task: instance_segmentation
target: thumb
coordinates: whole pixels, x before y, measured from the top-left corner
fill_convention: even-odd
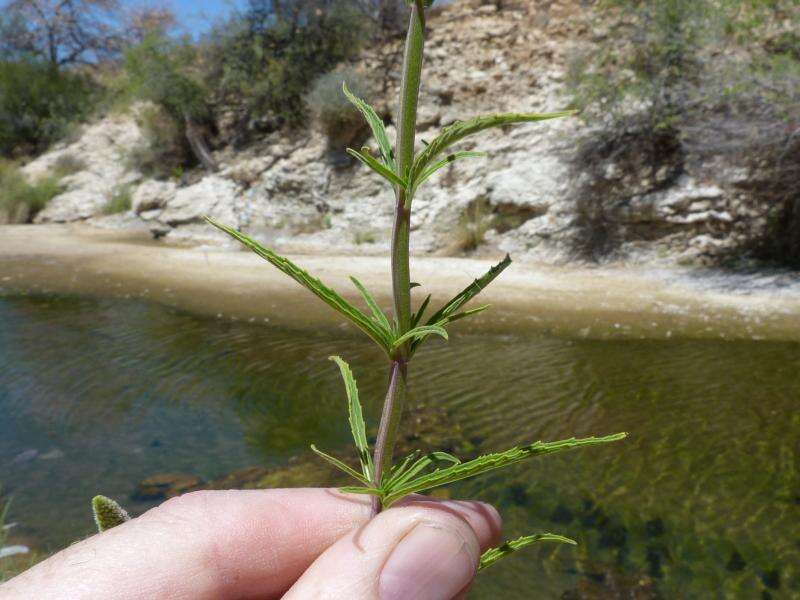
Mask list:
[[[411,600],[451,600],[467,589],[474,577],[481,551],[495,542],[500,530],[500,519],[493,507],[477,502],[429,502],[416,500],[403,507],[391,509],[380,514],[365,525],[342,538],[320,555],[283,598],[294,599]]]

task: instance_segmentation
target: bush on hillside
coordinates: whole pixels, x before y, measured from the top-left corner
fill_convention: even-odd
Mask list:
[[[188,144],[183,127],[158,106],[148,106],[137,113],[137,122],[143,134],[143,141],[128,150],[125,161],[128,168],[158,179],[166,179],[178,176],[188,167],[194,165],[195,161]]]
[[[762,164],[786,164],[781,155],[800,122],[800,38],[792,32],[800,26],[800,14],[792,10],[793,0],[750,0],[743,2],[704,0],[606,0],[603,13],[598,13],[598,42],[573,61],[567,81],[574,105],[582,110],[582,116],[591,126],[576,155],[575,170],[584,176],[577,198],[580,235],[574,242],[576,251],[584,257],[598,259],[613,253],[624,239],[637,239],[639,233],[623,226],[618,219],[619,209],[634,195],[656,191],[680,173],[685,164],[726,156],[730,163],[753,167],[750,171],[764,171]],[[748,191],[751,200],[767,207],[774,237],[785,258],[789,260],[793,236],[800,240],[800,219],[790,219],[785,196],[768,198],[761,188]],[[620,177],[606,177],[605,167],[623,168]],[[666,174],[666,182],[650,182],[649,172]],[[759,245],[761,256],[779,254],[763,251],[774,244]],[[775,182],[783,189],[791,188],[791,179]],[[789,176],[785,167],[774,172],[777,177]],[[751,164],[755,155],[760,165]]]
[[[132,206],[132,191],[130,185],[124,185],[116,188],[108,199],[103,208],[103,213],[107,215],[123,213],[131,210]]]
[[[0,211],[4,221],[12,223],[24,223],[29,222],[48,204],[51,199],[64,190],[57,177],[49,176],[44,177],[31,184],[13,163],[0,161]]]
[[[345,69],[325,74],[318,78],[305,98],[305,102],[311,116],[327,137],[330,151],[342,154],[347,147],[357,147],[361,141],[366,130],[363,118],[343,93],[342,87],[345,82],[351,91],[360,97],[365,98],[370,96],[366,80],[353,69]]]
[[[211,112],[209,108],[210,91],[204,84],[197,57],[195,46],[187,41],[174,41],[160,33],[151,33],[139,44],[126,51],[124,64],[130,88],[134,96],[151,102],[157,106],[162,116],[169,120],[169,124],[161,131],[151,128],[151,150],[155,150],[154,143],[167,142],[164,152],[179,148],[188,149],[188,152],[179,152],[171,162],[179,159],[181,167],[187,167],[198,161],[211,172],[217,168],[206,144],[204,131],[212,126]]]
[[[297,0],[280,7],[280,11],[268,10],[265,2],[250,2],[250,8],[215,29],[206,40],[208,81],[225,103],[237,107],[238,119],[237,128],[241,130],[269,130],[284,125],[300,125],[305,117],[303,98],[316,77],[330,70],[337,64],[356,55],[360,48],[364,32],[364,20],[354,0]]]
[[[30,61],[0,61],[0,155],[7,157],[23,156],[39,153],[66,135],[75,123],[86,116],[91,110],[96,90],[86,77],[76,73],[60,70],[46,63]]]

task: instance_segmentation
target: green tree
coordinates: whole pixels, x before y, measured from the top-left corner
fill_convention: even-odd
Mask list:
[[[238,108],[240,130],[252,127],[271,129],[285,124],[298,125],[304,118],[303,97],[317,76],[330,70],[338,63],[354,56],[360,47],[364,26],[358,6],[353,0],[294,0],[290,1],[250,0],[246,9],[212,31],[206,41],[208,80],[224,101]]]
[[[0,155],[10,157],[34,154],[42,151],[66,134],[73,123],[89,113],[97,88],[85,75],[69,71],[63,71],[47,62],[36,60],[20,60],[16,61],[0,61]]]
[[[124,64],[130,87],[134,94],[157,105],[175,124],[178,132],[186,141],[194,157],[209,171],[216,171],[217,167],[204,138],[204,126],[210,122],[209,92],[196,66],[197,58],[196,47],[187,40],[173,40],[158,32],[147,35],[141,43],[127,50],[124,56]]]

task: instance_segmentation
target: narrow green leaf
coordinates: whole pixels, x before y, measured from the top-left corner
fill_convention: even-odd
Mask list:
[[[428,325],[447,323],[451,319],[452,315],[484,289],[511,264],[511,257],[508,255],[498,264],[491,267],[489,271],[479,278],[474,280],[471,284],[454,297],[430,318],[427,323]]]
[[[382,120],[371,106],[363,100],[354,95],[343,81],[343,91],[348,100],[355,105],[357,109],[361,112],[371,129],[380,149],[384,164],[394,173],[396,167],[392,145],[389,140],[385,126]]]
[[[371,495],[381,496],[382,490],[370,487],[348,486],[339,487],[339,491],[345,493],[349,493]]]
[[[416,450],[403,459],[402,463],[397,463],[392,466],[389,474],[384,473],[381,482],[381,487],[384,488],[387,483],[401,476],[408,468],[420,455],[420,450]]]
[[[417,189],[438,170],[446,166],[459,159],[473,157],[486,157],[487,153],[483,152],[469,151],[460,151],[449,154],[444,158],[428,166],[413,182],[413,188]]]
[[[381,310],[374,297],[358,279],[352,276],[351,275],[350,279],[361,294],[373,314],[373,316],[376,320],[385,330],[390,331],[392,330],[392,326],[384,312]]]
[[[439,155],[452,145],[466,137],[487,129],[512,124],[526,122],[534,122],[575,115],[578,111],[569,110],[542,114],[536,113],[510,113],[481,116],[465,121],[458,121],[444,128],[438,136],[420,152],[414,160],[408,181],[415,181],[420,177]]]
[[[411,340],[419,340],[433,334],[443,337],[444,339],[448,339],[448,335],[445,329],[438,325],[425,325],[416,327],[395,339],[392,346],[393,349],[399,348],[404,342]]]
[[[255,253],[266,260],[281,271],[308,289],[332,308],[347,318],[352,322],[388,353],[391,353],[393,333],[383,329],[370,318],[348,302],[336,292],[287,259],[280,256],[239,231],[206,217],[207,222],[236,239]]]
[[[421,284],[416,282],[410,282],[409,287],[409,289],[413,289],[417,287],[421,287]]]
[[[349,419],[352,435],[360,460],[363,474],[367,481],[371,481],[373,474],[373,465],[366,434],[366,428],[361,405],[359,399],[357,385],[348,364],[338,356],[331,356],[330,360],[334,361],[338,366],[345,384],[348,399]]]
[[[365,484],[370,482],[363,476],[343,462],[328,454],[320,450],[313,444],[310,447],[312,451],[335,467],[348,475]]]
[[[524,446],[512,448],[503,452],[484,455],[473,460],[429,473],[395,488],[384,489],[383,505],[387,507],[402,498],[412,493],[423,491],[472,477],[511,465],[531,457],[558,452],[584,446],[595,445],[618,441],[627,437],[626,432],[602,437],[592,437],[580,439],[574,438],[553,442],[537,442]]]
[[[475,308],[463,311],[454,315],[448,317],[447,322],[450,323],[482,312],[488,309],[491,305],[487,304]]]
[[[509,541],[498,547],[490,549],[483,553],[480,559],[478,571],[484,570],[503,558],[527,546],[537,542],[550,541],[573,545],[577,545],[577,542],[569,538],[560,535],[549,533],[544,533],[520,537],[517,539]]]
[[[347,153],[354,157],[388,181],[393,185],[396,185],[404,189],[407,187],[406,182],[402,179],[392,170],[367,153],[358,151],[351,148],[347,148]]]
[[[412,328],[416,327],[419,323],[427,308],[430,302],[431,298],[431,294],[429,294],[422,303],[419,308],[414,314],[412,318],[411,325]]]
[[[430,466],[438,463],[445,462],[453,465],[461,463],[460,459],[446,452],[437,451],[429,453],[416,460],[412,465],[390,479],[383,487],[389,489],[402,486]]]
[[[100,533],[117,526],[127,521],[131,518],[127,512],[115,501],[105,496],[97,495],[92,500],[91,504],[95,522]]]

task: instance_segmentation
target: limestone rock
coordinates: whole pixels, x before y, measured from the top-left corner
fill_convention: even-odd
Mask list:
[[[150,211],[163,208],[175,195],[176,191],[176,186],[174,182],[170,181],[147,180],[137,187],[132,196],[132,208],[135,213],[141,215]]]
[[[201,222],[204,216],[208,216],[227,224],[238,226],[238,219],[234,208],[241,194],[237,185],[232,181],[217,175],[208,175],[195,184],[187,187],[178,189],[172,199],[168,201],[158,220],[172,227],[185,224]]]

